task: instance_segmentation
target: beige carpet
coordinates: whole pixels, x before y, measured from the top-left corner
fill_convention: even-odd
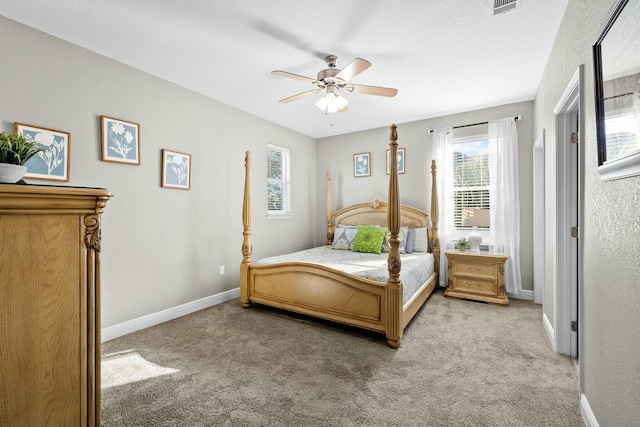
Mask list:
[[[401,349],[394,350],[387,347],[384,336],[264,307],[241,308],[239,301],[231,301],[103,344],[102,399],[102,421],[104,426],[200,426],[204,425],[257,426],[581,426],[577,371],[571,359],[554,353],[543,330],[541,306],[512,298],[510,307],[504,308],[475,302],[445,298],[441,291],[436,291],[406,330]]]

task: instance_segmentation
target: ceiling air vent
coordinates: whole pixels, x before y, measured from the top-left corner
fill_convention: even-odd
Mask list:
[[[515,8],[519,6],[520,0],[494,0],[494,15],[506,12]]]

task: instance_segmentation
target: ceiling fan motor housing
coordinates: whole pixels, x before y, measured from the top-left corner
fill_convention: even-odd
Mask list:
[[[320,71],[317,75],[317,85],[321,88],[325,88],[326,86],[335,85],[341,88],[345,86],[346,82],[342,79],[335,77],[339,74],[341,70],[334,68],[329,68]]]

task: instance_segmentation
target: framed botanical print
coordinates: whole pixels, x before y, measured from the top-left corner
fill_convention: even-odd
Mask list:
[[[371,153],[359,153],[354,155],[354,177],[362,177],[371,176]]]
[[[15,123],[14,128],[14,132],[27,138],[36,141],[38,147],[44,149],[26,162],[27,171],[24,177],[34,179],[61,181],[69,182],[70,178],[69,176],[70,168],[69,162],[70,158],[70,133],[62,131],[20,123]]]
[[[135,123],[101,115],[101,123],[102,157],[103,161],[123,163],[135,165],[140,165],[140,125]]]
[[[189,190],[190,186],[191,156],[192,155],[164,149],[162,151],[162,178],[161,187]]]
[[[405,174],[405,148],[398,148],[397,151],[397,157],[396,157],[398,169],[399,174]],[[391,171],[391,150],[388,149],[386,152],[386,172],[388,176]]]

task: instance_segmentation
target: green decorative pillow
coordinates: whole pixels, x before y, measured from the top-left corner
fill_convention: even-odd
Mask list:
[[[369,226],[358,226],[357,232],[353,243],[352,250],[354,252],[359,252],[380,254],[382,249],[382,243],[387,231],[387,227]]]

